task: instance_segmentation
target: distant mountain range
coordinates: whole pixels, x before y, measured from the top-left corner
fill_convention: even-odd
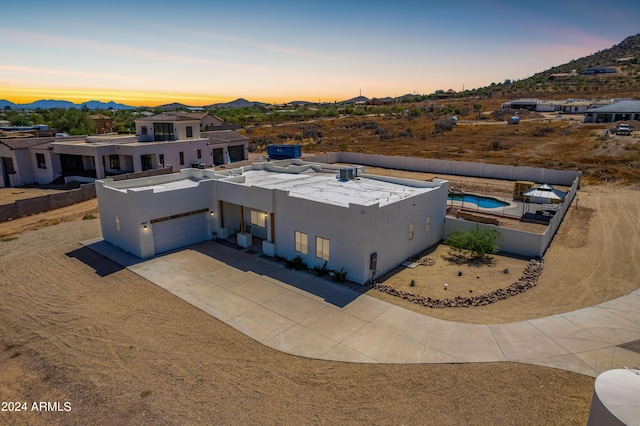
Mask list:
[[[63,100],[39,100],[32,103],[24,104],[18,104],[5,100],[0,100],[0,109],[4,109],[7,105],[12,109],[27,109],[34,110],[39,108],[44,109],[62,108],[66,109],[73,108],[79,109],[85,106],[90,109],[135,109],[136,107],[129,106],[111,101],[106,103],[99,101],[90,101],[78,104],[75,104],[69,101]]]

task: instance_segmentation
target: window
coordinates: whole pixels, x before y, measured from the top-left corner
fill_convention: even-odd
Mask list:
[[[37,167],[41,169],[46,169],[46,163],[44,154],[40,153],[36,153],[36,155]]]
[[[327,261],[329,260],[330,244],[330,240],[320,237],[316,237],[316,257]]]
[[[414,236],[414,225],[413,223],[409,225],[409,240],[412,240]]]
[[[184,152],[179,152],[179,161],[180,165],[184,165]]]
[[[251,210],[251,224],[260,227],[265,227],[266,217],[266,213],[261,211],[253,210]]]
[[[120,232],[121,228],[120,227],[120,221],[119,216],[116,215],[115,217],[116,231]]]
[[[119,170],[120,168],[120,160],[119,155],[111,155],[110,154],[109,159],[110,168],[114,170]]]
[[[163,167],[165,163],[164,162],[164,154],[159,154],[159,165],[160,163]]]
[[[186,129],[186,136],[189,138],[193,137],[193,127],[191,126],[187,126]],[[198,158],[200,158],[199,156]]]
[[[295,251],[304,254],[308,254],[308,236],[306,233],[298,232],[300,231],[295,231]]]
[[[174,135],[173,123],[154,123],[154,141],[170,141],[175,140]]]
[[[148,131],[147,126],[141,126],[141,135],[147,135],[148,133]]]
[[[425,222],[425,231],[428,232],[430,231],[430,216],[427,216]]]
[[[202,153],[201,149],[198,149],[197,152],[197,158],[200,159],[202,158]]]

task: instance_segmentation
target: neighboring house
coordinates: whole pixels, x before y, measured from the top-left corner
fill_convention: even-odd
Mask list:
[[[592,108],[585,111],[585,116],[582,122],[589,123],[606,123],[629,120],[640,120],[640,101],[621,101],[611,104],[596,108]]]
[[[216,127],[222,126],[225,124],[223,119],[208,113],[189,113],[188,115],[200,119],[200,127],[201,131],[216,130]]]
[[[18,186],[30,183],[46,184],[62,176],[81,176],[91,179],[102,179],[108,176],[167,167],[171,167],[173,172],[192,166],[203,167],[214,166],[214,158],[223,157],[219,164],[248,159],[248,138],[229,130],[200,134],[200,120],[185,115],[161,114],[153,116],[136,119],[136,135],[109,134],[59,138],[41,138],[1,139],[0,157],[2,161],[2,179],[0,186]]]
[[[60,175],[60,164],[57,158],[53,157],[49,147],[51,142],[57,139],[52,137],[42,138],[28,137],[30,138],[6,138],[0,139],[0,187],[12,187],[25,185],[33,183],[48,183]],[[69,138],[72,140],[78,140],[75,138]]]
[[[93,124],[94,130],[96,134],[103,134],[110,133],[114,132],[116,128],[114,122],[114,120],[110,117],[106,116],[102,114],[96,114],[94,115],[90,115],[89,117]]]
[[[552,112],[556,109],[554,101],[546,101],[535,99],[518,99],[513,101],[502,103],[502,109],[525,109],[530,111],[543,112]]]
[[[560,104],[559,109],[560,112],[566,114],[584,114],[587,110],[603,106],[612,104],[617,101],[613,99],[600,99],[596,100],[578,99],[567,99],[565,102]]]
[[[213,165],[218,165],[247,160],[249,151],[249,138],[232,130],[221,130],[215,131],[202,132],[200,136],[209,138],[209,147],[211,150]]]
[[[583,74],[587,75],[598,74],[605,74],[614,73],[616,72],[615,68],[604,67],[600,67],[598,68],[586,68],[583,72]]]
[[[113,245],[142,258],[198,242],[233,236],[241,247],[254,247],[267,255],[291,259],[299,255],[309,267],[325,265],[329,269],[346,271],[348,280],[363,283],[394,268],[408,257],[417,254],[439,242],[443,236],[449,182],[437,179],[428,182],[364,174],[364,166],[347,168],[298,160],[282,160],[219,172],[211,170],[185,169],[178,174],[115,182],[111,179],[97,180],[96,185],[103,239]]]

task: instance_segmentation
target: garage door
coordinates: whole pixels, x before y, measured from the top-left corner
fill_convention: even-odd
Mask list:
[[[245,159],[244,156],[244,145],[239,145],[235,146],[229,146],[228,149],[229,156],[231,161],[234,162],[242,161]]]
[[[168,220],[163,220],[158,222],[152,223],[154,246],[156,254],[193,244],[199,242],[209,240],[207,225],[207,217],[206,213],[199,213]]]

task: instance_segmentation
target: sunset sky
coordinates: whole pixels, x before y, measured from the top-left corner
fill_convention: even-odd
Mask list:
[[[620,0],[611,3],[583,0],[522,2],[496,0],[444,2],[436,5],[410,0],[395,2],[371,0],[364,2],[326,0],[322,2],[290,1],[239,1],[217,2],[198,0],[170,3],[141,0],[135,2],[116,0],[105,2],[32,0],[3,4],[0,31],[0,98],[20,104],[40,99],[63,99],[78,103],[94,100],[121,102],[130,105],[154,106],[174,101],[199,106],[240,98],[271,103],[297,100],[322,101],[344,100],[361,94],[368,97],[398,96],[409,93],[429,94],[438,89],[471,89],[510,79],[519,79],[611,46],[640,31],[640,1]]]

